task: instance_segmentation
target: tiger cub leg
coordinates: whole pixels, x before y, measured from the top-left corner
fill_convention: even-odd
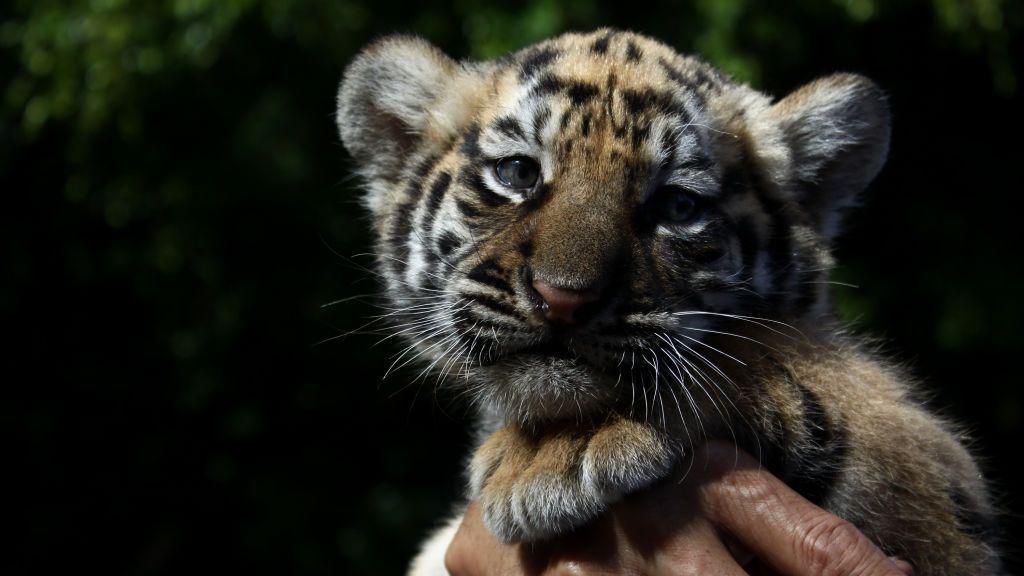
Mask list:
[[[668,475],[680,454],[669,442],[666,436],[653,427],[620,417],[614,417],[602,425],[589,430],[565,429],[534,436],[513,427],[502,428],[490,436],[475,453],[470,466],[470,496],[481,504],[485,524],[498,539],[506,543],[546,539],[566,532],[596,517],[624,495],[647,486]]]

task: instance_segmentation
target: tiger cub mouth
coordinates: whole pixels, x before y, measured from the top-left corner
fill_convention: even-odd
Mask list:
[[[579,361],[586,361],[564,344],[556,340],[551,340],[546,342],[529,345],[514,351],[506,355],[506,357],[531,355],[546,358]]]
[[[507,421],[514,421],[533,427],[560,421],[588,419],[605,414],[620,400],[619,395],[622,389],[618,384],[629,379],[620,375],[614,364],[605,367],[599,356],[587,353],[592,345],[584,338],[554,337],[544,341],[505,351],[482,364],[478,368],[489,385],[480,387],[478,391],[492,412],[501,416]]]

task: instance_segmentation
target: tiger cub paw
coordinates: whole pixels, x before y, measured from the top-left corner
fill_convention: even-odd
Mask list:
[[[593,430],[562,430],[534,437],[512,427],[503,428],[492,435],[476,452],[470,466],[471,496],[480,503],[485,524],[498,539],[505,543],[542,540],[565,533],[596,517],[624,495],[647,486],[664,477],[670,472],[679,455],[662,433],[654,427],[619,417]]]

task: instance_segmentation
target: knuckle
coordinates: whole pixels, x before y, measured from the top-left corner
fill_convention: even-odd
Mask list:
[[[472,565],[472,543],[468,541],[468,538],[465,531],[461,527],[444,551],[444,569],[452,576],[466,576],[473,572]]]
[[[812,519],[800,542],[798,552],[818,574],[838,576],[842,574],[858,573],[865,568],[864,564],[871,561],[873,546],[852,523],[833,516],[824,514],[819,518]]]
[[[581,563],[570,561],[565,561],[561,562],[558,562],[548,570],[544,572],[544,576],[588,576],[591,574]]]
[[[463,545],[457,537],[449,546],[446,551],[444,557],[444,566],[447,572],[451,576],[464,576],[470,574],[467,557]]]
[[[555,563],[543,572],[543,576],[610,576],[616,572],[608,570],[588,562],[584,562],[576,560],[563,560]]]
[[[778,491],[770,482],[766,482],[762,476],[755,472],[745,471],[732,471],[702,485],[699,489],[701,504],[705,511],[713,518],[719,518],[725,516],[733,516],[746,513],[748,509],[761,507],[777,501],[779,497]]]

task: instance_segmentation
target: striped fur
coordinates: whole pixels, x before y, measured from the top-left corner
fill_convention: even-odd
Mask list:
[[[844,212],[880,170],[887,153],[890,123],[884,96],[868,79],[844,73],[820,79],[776,102],[699,61],[637,34],[602,29],[591,34],[567,34],[491,62],[455,62],[419,38],[389,37],[370,45],[349,67],[339,93],[337,122],[344,142],[367,184],[366,204],[374,218],[379,266],[397,332],[409,342],[395,366],[417,361],[479,410],[484,438],[470,468],[471,496],[482,500],[488,526],[506,542],[554,536],[594,517],[623,495],[662,478],[695,441],[711,436],[734,439],[809,498],[857,524],[886,549],[913,562],[920,574],[993,574],[999,569],[990,534],[991,506],[976,466],[950,425],[925,412],[913,398],[908,378],[837,329],[829,302],[830,247]],[[538,316],[537,281],[602,294],[586,311],[586,322],[566,332]],[[494,163],[513,156],[531,158],[540,166],[541,182],[527,190],[501,184]],[[673,194],[685,194],[695,208],[686,220],[667,217]]]

